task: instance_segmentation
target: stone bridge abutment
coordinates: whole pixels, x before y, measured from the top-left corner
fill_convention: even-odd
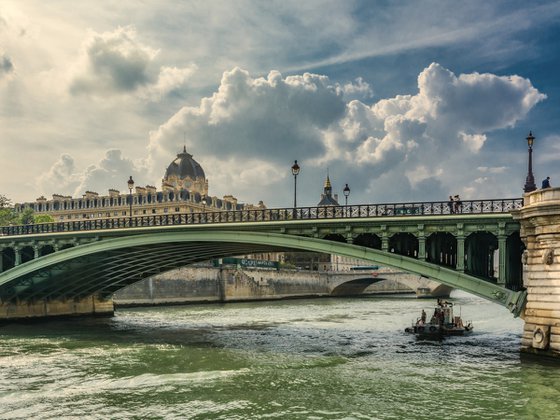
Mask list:
[[[525,352],[560,357],[560,188],[549,188],[532,192],[525,195],[523,208],[514,212],[514,218],[520,221],[520,235],[526,246],[526,250],[523,255],[524,271],[524,285],[527,289],[527,300],[524,312],[524,327],[521,350]]]

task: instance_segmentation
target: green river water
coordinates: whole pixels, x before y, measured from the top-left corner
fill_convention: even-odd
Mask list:
[[[514,318],[503,308],[466,294],[451,296],[465,320],[472,320],[475,332],[469,337],[454,337],[439,341],[423,341],[402,332],[424,307],[429,314],[435,302],[411,297],[373,297],[198,305],[117,310],[115,318],[62,320],[0,326],[0,419],[121,419],[525,419],[560,419],[560,365],[524,358],[518,353],[523,322]]]

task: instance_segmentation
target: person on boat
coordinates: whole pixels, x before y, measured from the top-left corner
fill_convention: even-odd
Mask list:
[[[426,313],[423,308],[422,310],[421,317],[421,323],[424,324],[425,324],[426,320]]]

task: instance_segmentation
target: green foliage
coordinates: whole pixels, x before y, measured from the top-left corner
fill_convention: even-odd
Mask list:
[[[16,214],[12,206],[11,200],[0,193],[0,226],[15,225],[21,224],[21,225],[37,223],[50,223],[55,221],[51,215],[35,215],[33,209],[29,208],[25,208],[21,214]]]
[[[5,196],[0,194],[0,209],[8,208],[11,207],[12,204],[10,199]]]
[[[12,203],[10,199],[4,195],[0,194],[0,226],[6,226],[12,224],[17,224],[17,217],[14,212],[12,207]]]
[[[29,208],[25,208],[20,215],[19,218],[18,222],[23,225],[30,224],[34,223],[34,213],[33,209]]]
[[[12,208],[0,208],[0,226],[6,226],[12,224],[17,224],[17,217]]]
[[[43,215],[38,215],[34,216],[34,223],[38,224],[43,223],[51,223],[55,221],[53,217],[51,215],[41,214]]]

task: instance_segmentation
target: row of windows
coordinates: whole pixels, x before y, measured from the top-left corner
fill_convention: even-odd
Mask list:
[[[74,199],[67,201],[59,201],[55,200],[43,203],[27,203],[16,206],[16,211],[20,211],[28,207],[37,212],[42,212],[85,209],[94,208],[126,206],[130,205],[130,196],[120,196],[118,197],[111,197]],[[206,204],[204,200],[208,200],[208,205],[220,209],[231,210],[235,207],[232,203],[215,198],[205,197],[197,193],[189,193],[186,189],[177,193],[171,192],[142,195],[132,195],[133,205],[142,205],[146,204],[185,201]]]
[[[96,212],[79,214],[61,215],[59,218],[60,221],[76,219],[88,219],[103,218],[120,217],[127,216],[128,212],[123,210],[124,211],[104,212],[94,213]],[[148,209],[134,210],[132,214],[137,216],[142,215],[156,214],[158,213],[157,209]],[[170,212],[170,208],[163,208],[162,211],[165,215]],[[172,210],[177,213],[181,211],[180,207],[176,207]],[[188,210],[192,213],[192,208]]]

